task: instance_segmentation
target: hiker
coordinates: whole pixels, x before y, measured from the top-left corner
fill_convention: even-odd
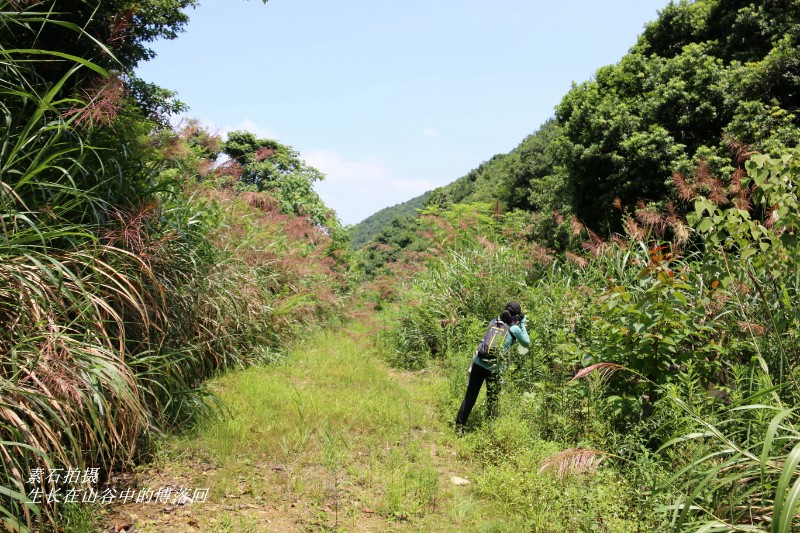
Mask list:
[[[479,344],[468,371],[469,376],[466,393],[456,419],[456,431],[460,434],[463,430],[484,381],[486,382],[488,416],[495,419],[497,412],[497,405],[502,367],[502,361],[509,352],[515,341],[526,347],[530,346],[530,339],[526,329],[526,319],[522,312],[520,304],[516,302],[509,302],[499,317],[491,320],[487,333]]]

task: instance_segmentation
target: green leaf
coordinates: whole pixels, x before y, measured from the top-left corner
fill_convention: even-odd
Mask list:
[[[740,254],[740,258],[741,260],[745,260],[751,257],[757,253],[756,249],[752,247],[747,247],[742,250]]]
[[[763,154],[757,154],[752,156],[750,160],[752,164],[748,166],[751,168],[756,167],[754,168],[762,169],[767,161],[770,159],[769,155]]]
[[[104,77],[108,77],[109,72],[92,62],[80,57],[62,52],[46,50],[32,49],[8,49],[3,51],[6,54],[17,54],[44,55],[50,55],[67,59],[84,66],[96,72]]]
[[[782,420],[788,416],[794,413],[794,409],[787,409],[774,416],[769,426],[765,436],[760,457],[760,466],[762,485],[765,481],[767,464],[770,459],[770,454],[776,433]]]
[[[712,219],[709,217],[703,217],[698,224],[696,229],[701,233],[705,233],[711,230],[714,225]]]
[[[800,444],[797,444],[788,455],[786,459],[779,479],[774,498],[775,505],[771,532],[775,533],[788,531],[791,526],[791,522],[787,525],[782,518],[782,511],[785,503],[788,498],[784,498],[789,483],[796,472],[797,467],[800,463]]]
[[[800,500],[800,478],[798,478],[793,485],[786,498],[780,507],[776,503],[775,516],[780,512],[779,519],[773,530],[780,533],[792,533],[792,524],[794,520],[795,511]],[[776,498],[780,498],[782,494],[776,494]]]

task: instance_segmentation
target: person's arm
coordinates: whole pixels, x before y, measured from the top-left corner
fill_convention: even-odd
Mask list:
[[[523,318],[522,322],[517,325],[511,326],[510,331],[513,335],[516,340],[525,347],[530,347],[530,339],[528,334],[526,330],[526,318]]]

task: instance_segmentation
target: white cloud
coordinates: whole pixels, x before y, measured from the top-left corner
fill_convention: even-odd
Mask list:
[[[315,185],[316,190],[327,206],[332,207],[344,224],[353,224],[386,207],[404,202],[439,185],[427,179],[405,179],[393,177],[391,169],[381,161],[372,157],[365,157],[357,159],[345,159],[335,151],[327,149],[314,149],[300,154],[305,161],[325,174],[327,179]]]
[[[433,128],[429,127],[425,127],[422,132],[422,136],[425,138],[430,139],[434,139],[438,138],[440,134],[439,131]]]
[[[343,159],[339,154],[332,150],[316,149],[300,154],[306,163],[316,168],[326,175],[326,181],[338,184],[348,184],[370,182],[380,182],[387,179],[389,171],[381,162],[373,158],[368,158],[348,161]]]

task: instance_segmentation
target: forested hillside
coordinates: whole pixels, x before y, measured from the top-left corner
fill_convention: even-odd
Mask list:
[[[382,209],[352,227],[350,234],[351,245],[354,250],[361,248],[365,244],[373,240],[384,228],[390,224],[397,218],[414,218],[417,214],[417,210],[423,208],[431,193],[426,193],[402,203]]]
[[[561,250],[572,215],[594,233],[607,237],[622,230],[623,217],[650,203],[656,210],[672,205],[681,210],[678,200],[686,185],[709,186],[692,180],[696,167],[720,178],[720,186],[735,187],[742,154],[755,151],[777,154],[800,143],[798,108],[800,100],[800,31],[796,1],[768,0],[763,2],[705,0],[671,2],[647,28],[619,63],[599,68],[591,80],[574,85],[555,110],[555,116],[508,154],[498,155],[449,185],[431,192],[437,202],[499,201],[504,210],[517,208],[533,212],[535,221],[533,237]]]

